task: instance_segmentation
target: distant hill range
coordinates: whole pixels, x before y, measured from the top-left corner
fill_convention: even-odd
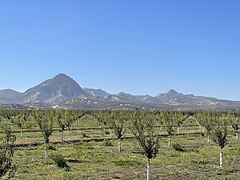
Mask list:
[[[47,80],[36,86],[22,93],[9,89],[0,90],[0,103],[2,108],[57,108],[84,109],[129,109],[127,110],[136,109],[174,109],[183,110],[210,109],[221,110],[236,109],[240,108],[240,101],[234,101],[224,100],[208,97],[190,95],[186,95],[177,92],[173,89],[165,93],[161,93],[154,97],[147,95],[133,95],[122,92],[115,94],[111,94],[99,89],[81,88],[79,84],[67,75],[63,74],[59,74],[51,79]]]

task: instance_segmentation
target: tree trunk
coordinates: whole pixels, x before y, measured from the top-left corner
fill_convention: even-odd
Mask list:
[[[44,153],[45,155],[45,161],[48,157],[48,150],[47,143],[45,143]]]
[[[64,130],[62,130],[61,137],[61,141],[64,141]]]
[[[171,140],[172,142],[171,138],[171,135],[169,135],[168,147],[171,147],[172,143]]]
[[[49,142],[49,137],[45,137],[45,144],[48,144]]]
[[[21,128],[21,138],[23,136],[23,132]]]
[[[97,120],[98,127],[102,126],[101,125],[99,121]],[[95,118],[95,120],[96,120],[96,119]]]
[[[118,146],[118,153],[121,153],[122,149],[121,148],[121,139],[119,139]]]
[[[147,170],[147,180],[150,180],[150,159],[148,159]]]
[[[178,130],[177,132],[179,135],[180,131],[180,127],[178,127]]]
[[[223,158],[222,149],[220,147],[220,168],[224,167],[223,166]]]
[[[236,139],[238,142],[239,138],[239,134],[240,133],[236,132]]]
[[[207,142],[210,143],[210,135],[208,135],[208,137]]]

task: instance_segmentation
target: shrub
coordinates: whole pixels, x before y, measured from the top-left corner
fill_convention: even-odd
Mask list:
[[[111,140],[104,140],[103,143],[104,146],[113,146],[113,144]]]
[[[48,149],[51,150],[56,151],[57,150],[56,145],[52,144],[53,143],[48,143],[47,146]]]
[[[108,135],[110,135],[110,131],[106,130],[105,129],[105,134]]]
[[[69,166],[68,166],[66,161],[62,155],[58,153],[55,153],[51,155],[51,158],[58,167],[61,168],[66,169],[64,170],[69,171]]]
[[[85,133],[83,131],[82,136],[84,138],[89,138],[89,136]]]
[[[174,144],[172,146],[175,150],[176,151],[184,152],[186,150],[178,143]]]

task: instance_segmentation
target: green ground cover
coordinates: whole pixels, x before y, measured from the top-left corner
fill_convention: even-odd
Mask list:
[[[18,148],[15,149],[15,160],[18,166],[18,170],[15,176],[15,179],[145,179],[146,173],[145,174],[147,159],[142,154],[137,142],[134,140],[123,140],[123,152],[119,154],[117,151],[117,141],[112,140],[111,143],[101,142],[94,142],[70,144],[55,144],[56,150],[50,150],[50,157],[48,160],[44,160],[43,151],[43,146]],[[168,142],[167,138],[160,138],[160,150],[158,156],[152,160],[151,173],[153,179],[221,179],[222,177],[228,179],[240,179],[240,146],[232,136],[229,137],[233,143],[229,143],[223,150],[224,156],[224,167],[221,171],[218,166],[219,162],[219,148],[213,143],[208,144],[206,141],[206,137],[199,135],[183,135],[173,137],[173,143],[178,143],[183,147],[184,151],[177,151],[172,148],[168,148],[167,143]],[[69,167],[69,171],[63,168],[58,167],[51,157],[55,154],[61,154],[66,161]]]

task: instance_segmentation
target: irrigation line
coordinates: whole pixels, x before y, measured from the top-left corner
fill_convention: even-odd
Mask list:
[[[102,127],[82,127],[78,128],[70,128],[70,131],[77,130],[97,130],[112,129],[112,127],[104,127],[106,128]],[[22,131],[20,130],[12,130],[12,133],[19,133],[23,132],[21,133],[32,132],[43,132],[39,129],[40,130],[32,129],[22,129]],[[184,126],[180,128],[195,127],[199,127],[199,125],[187,125],[189,126]],[[60,131],[63,129],[59,128],[55,127],[54,129],[53,127],[53,131]],[[164,128],[167,126],[153,126],[156,128],[160,128],[160,127]],[[4,131],[0,131],[0,133],[4,133]],[[179,126],[174,126],[175,128]],[[65,130],[67,131],[68,129],[66,128]],[[125,128],[129,128],[131,127],[127,127]]]
[[[108,140],[117,140],[117,138],[113,137],[112,138],[108,137],[103,137],[105,138],[94,138],[78,139],[66,140],[62,141],[60,140],[56,141],[52,141],[49,143],[58,144],[70,144],[74,143],[95,142],[102,142]],[[25,143],[16,143],[12,146],[17,147],[25,147],[40,146],[44,144],[44,142],[29,142]],[[183,133],[175,134],[175,136],[188,135],[198,135],[203,133],[201,132],[191,132],[187,133]],[[127,140],[131,139],[135,139],[135,137],[133,136],[128,136],[121,138]],[[168,134],[161,134],[157,135],[160,137],[168,137]]]

